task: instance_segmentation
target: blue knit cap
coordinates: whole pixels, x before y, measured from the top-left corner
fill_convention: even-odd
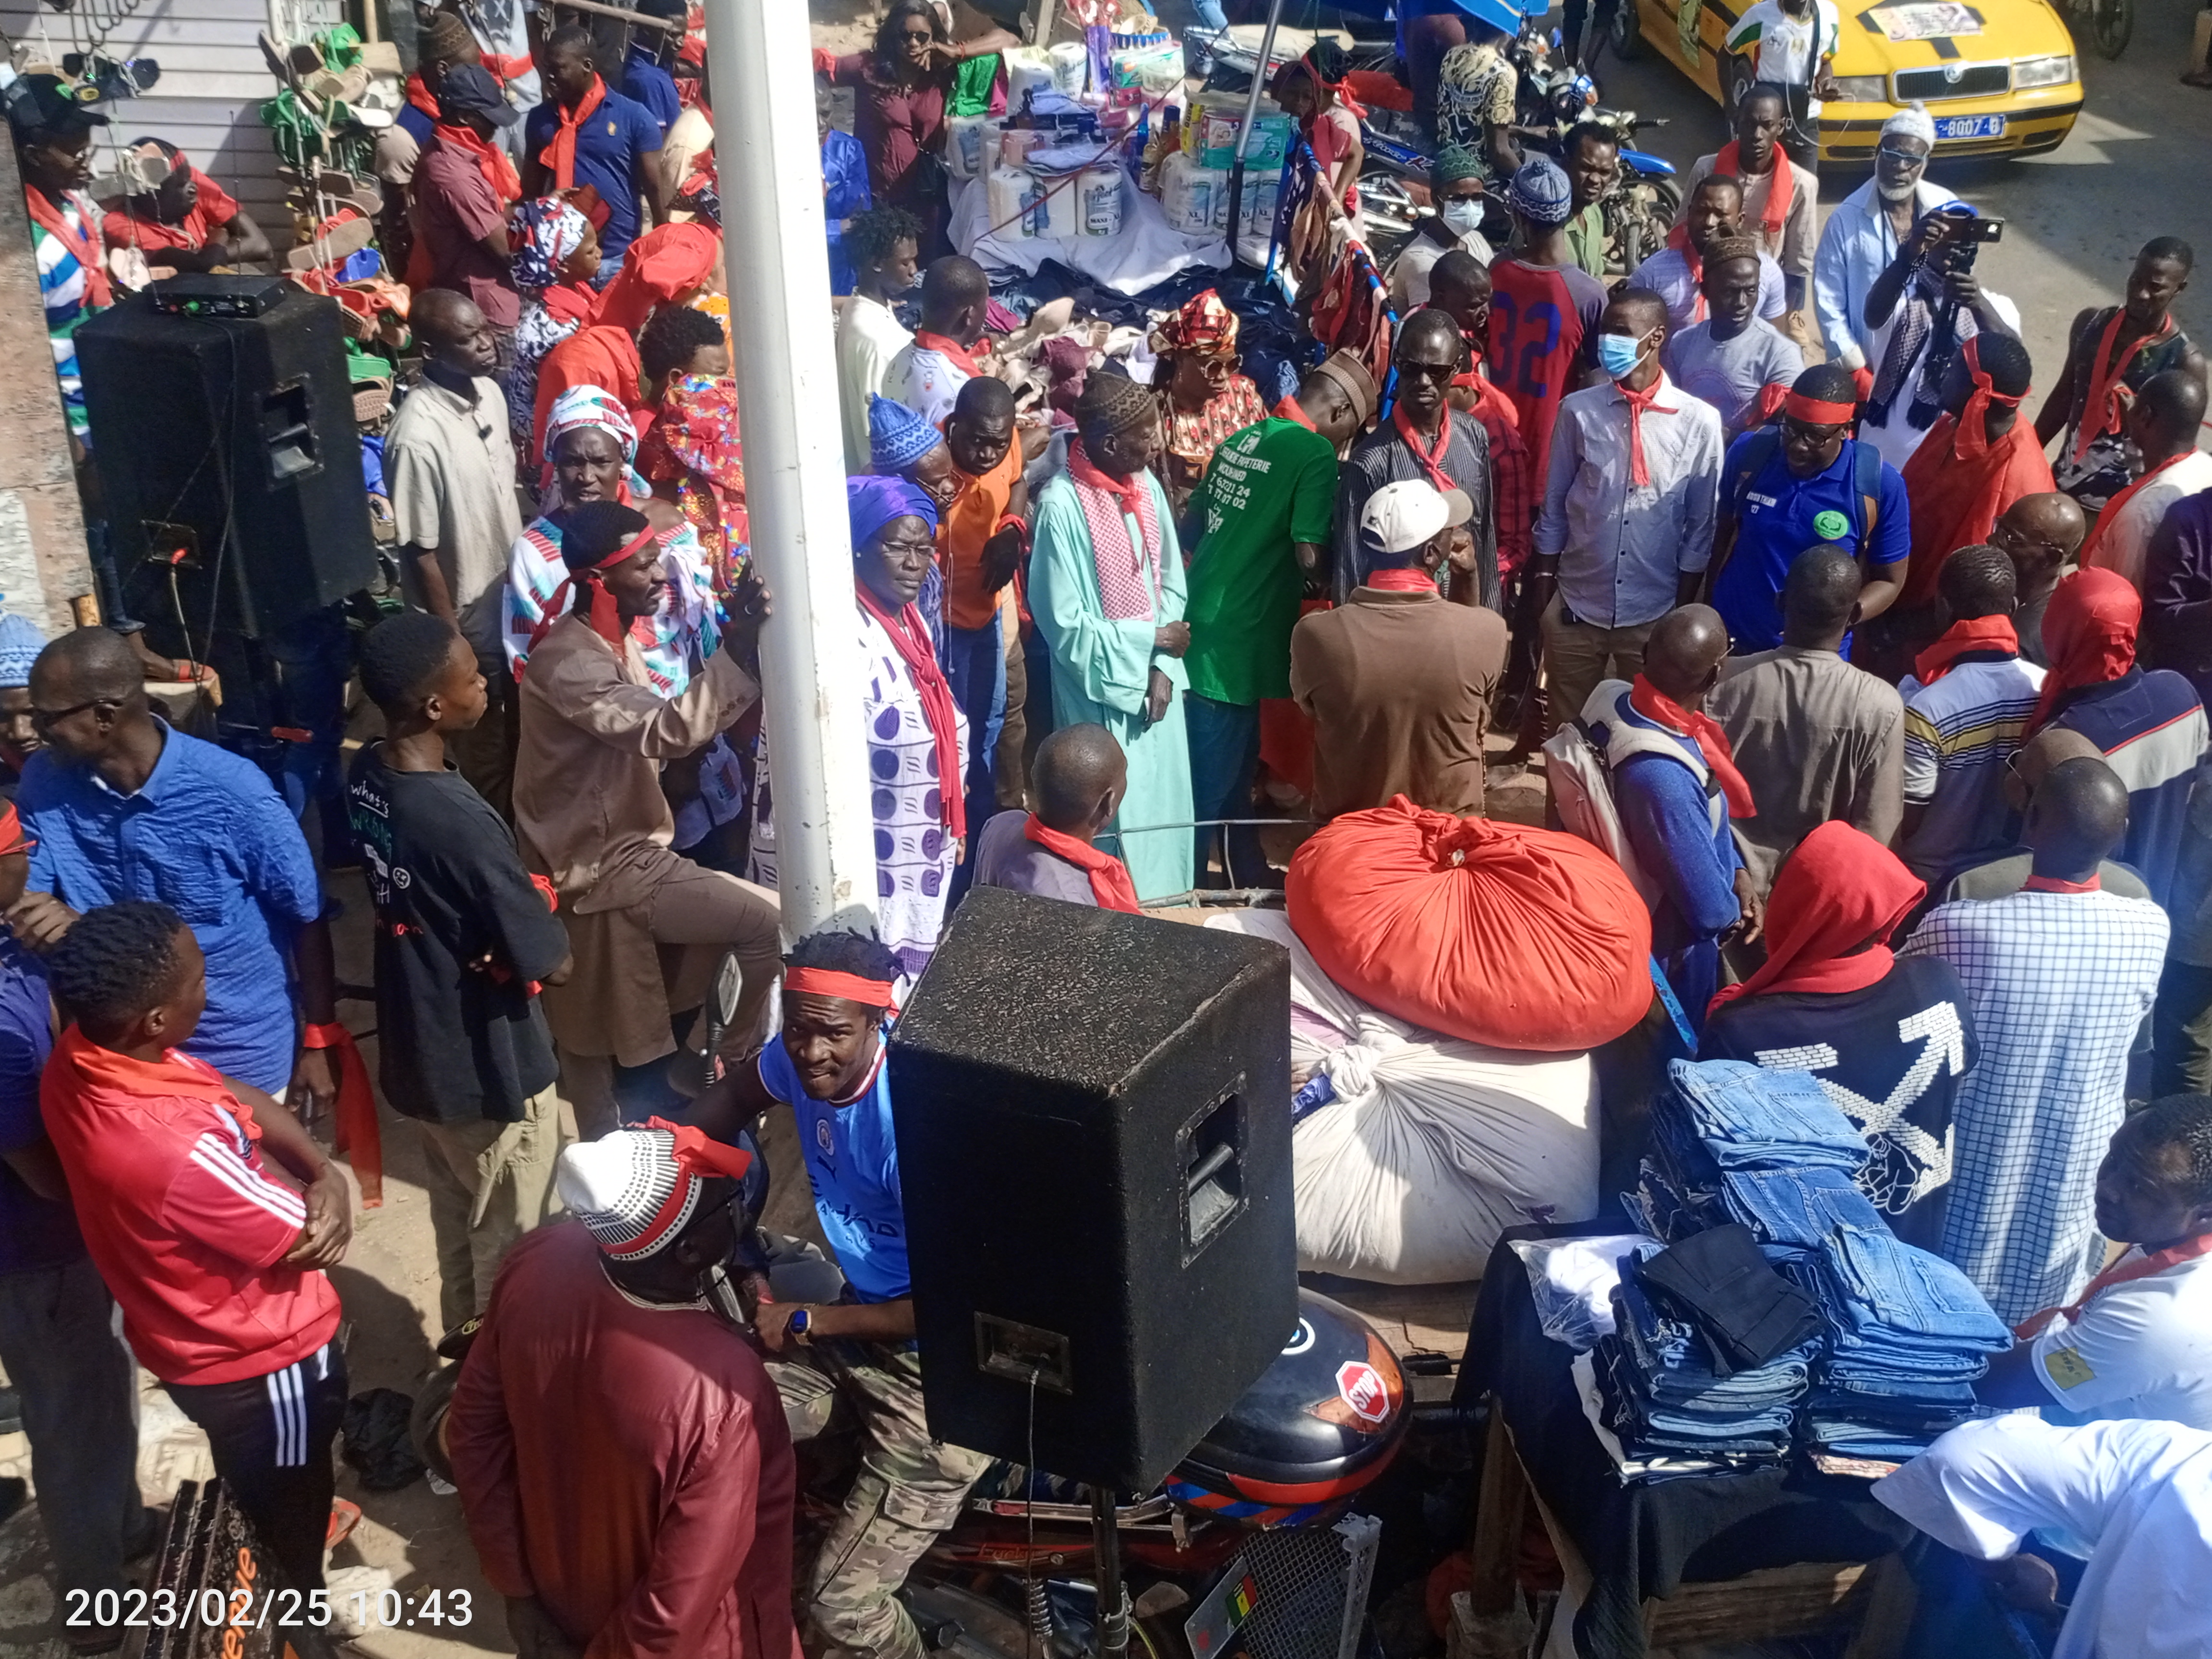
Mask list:
[[[33,664],[47,641],[40,629],[27,617],[11,613],[0,616],[0,688],[23,688],[28,685]]]
[[[869,416],[871,468],[880,476],[900,472],[944,441],[941,434],[923,416],[896,401],[878,395],[871,397]]]
[[[1550,158],[1540,155],[1528,160],[1513,175],[1506,195],[1509,207],[1536,225],[1547,228],[1565,223],[1572,213],[1572,188],[1565,173]]]

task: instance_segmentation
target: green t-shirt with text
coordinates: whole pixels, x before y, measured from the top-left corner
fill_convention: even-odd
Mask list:
[[[1203,532],[1189,568],[1187,616],[1192,638],[1185,659],[1194,695],[1243,706],[1289,696],[1290,638],[1299,616],[1304,581],[1292,548],[1296,542],[1329,544],[1338,477],[1337,453],[1327,439],[1290,418],[1270,418],[1232,434],[1218,447],[1189,510],[1202,516]]]

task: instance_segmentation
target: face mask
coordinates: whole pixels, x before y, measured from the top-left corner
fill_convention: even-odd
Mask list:
[[[1484,217],[1482,201],[1479,198],[1447,200],[1442,206],[1441,216],[1445,225],[1456,235],[1462,235],[1479,231]]]
[[[1623,379],[1635,371],[1643,356],[1642,341],[1638,338],[1602,332],[1598,337],[1598,362],[1602,370],[1613,380]]]

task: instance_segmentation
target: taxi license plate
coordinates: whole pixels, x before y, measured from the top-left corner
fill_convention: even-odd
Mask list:
[[[2002,114],[1937,118],[1934,123],[1937,141],[2002,137],[2005,132],[2007,118]]]

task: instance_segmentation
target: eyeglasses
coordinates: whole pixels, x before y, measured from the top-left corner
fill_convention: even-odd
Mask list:
[[[933,557],[935,547],[934,540],[898,540],[885,538],[877,544],[879,552],[887,558],[896,560]]]
[[[1917,153],[1888,143],[1878,144],[1876,154],[1879,157],[1904,163],[1914,167],[1923,167],[1929,158],[1925,154]]]
[[[121,707],[118,699],[97,698],[57,711],[48,711],[33,707],[29,712],[33,724],[37,728],[45,729],[77,714],[92,709],[103,708],[112,709]]]

